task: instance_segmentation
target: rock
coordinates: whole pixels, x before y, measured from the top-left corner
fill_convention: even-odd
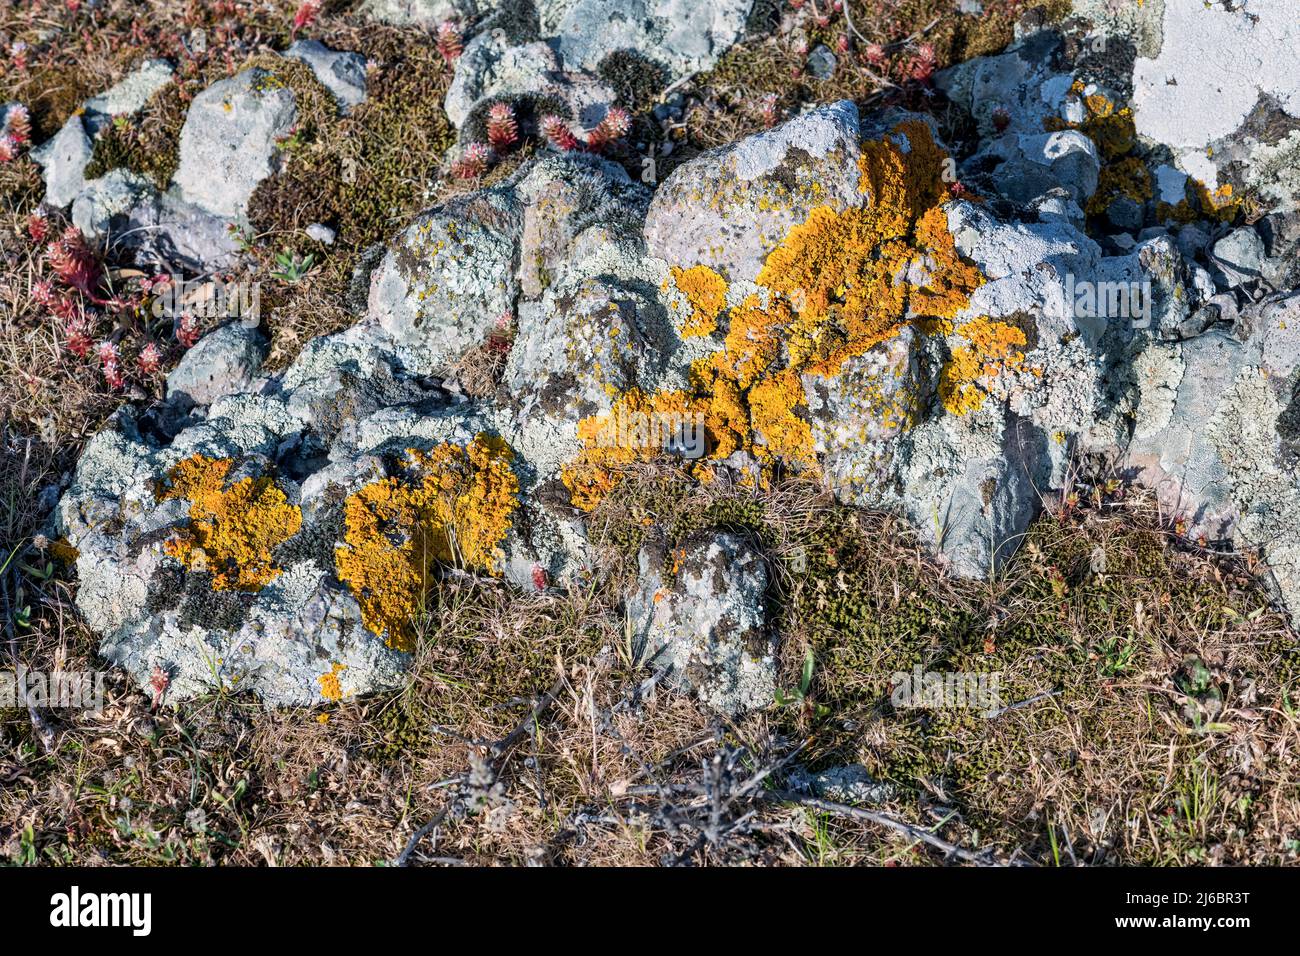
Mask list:
[[[401,26],[412,24],[435,26],[446,20],[468,20],[494,5],[494,0],[365,0],[360,11],[383,22]]]
[[[208,406],[218,398],[247,390],[259,373],[268,351],[268,343],[256,327],[249,327],[239,322],[233,322],[222,326],[200,339],[183,357],[167,378],[167,397],[169,401]]]
[[[307,237],[316,242],[326,245],[332,245],[336,240],[336,231],[324,224],[320,223],[312,223],[304,230]]]
[[[828,80],[833,76],[838,63],[836,56],[824,44],[820,44],[809,53],[806,63],[809,72],[818,80]]]
[[[705,535],[669,555],[648,546],[639,555],[640,576],[638,589],[627,598],[627,613],[640,662],[654,669],[666,668],[671,685],[693,692],[706,707],[729,716],[770,705],[776,697],[776,639],[767,626],[764,601],[769,579],[764,557],[735,534],[724,532]]]
[[[85,186],[84,172],[90,161],[93,150],[92,142],[84,127],[81,116],[73,114],[54,137],[31,152],[31,158],[42,167],[46,185],[45,203],[53,207],[66,207],[74,200]]]
[[[239,220],[246,214],[248,202],[256,186],[279,167],[277,141],[289,134],[298,116],[292,92],[265,70],[253,68],[216,83],[195,97],[180,134],[179,165],[173,180],[183,200],[214,215]]]
[[[1260,280],[1266,254],[1264,242],[1256,231],[1247,225],[1233,231],[1215,243],[1211,260],[1216,277],[1225,289]]]
[[[619,50],[633,50],[667,67],[673,80],[713,67],[719,58],[742,34],[754,0],[715,0],[707,5],[686,0],[537,0],[542,36],[555,41],[566,68],[594,71],[605,57]]]
[[[815,109],[775,129],[710,152],[676,169],[657,189],[645,221],[644,234],[649,253],[682,268],[706,264],[731,281],[755,279],[770,252],[791,227],[806,220],[813,209],[825,205],[837,210],[861,206],[868,200],[859,189],[859,128],[857,112],[850,102],[841,102]]]
[[[1137,58],[1133,70],[1133,106],[1137,132],[1171,148],[1180,169],[1213,191],[1228,183],[1255,195],[1267,211],[1289,211],[1300,202],[1300,65],[1294,53],[1300,34],[1293,5],[1287,0],[1253,0],[1249,5],[1205,4],[1200,0],[1164,0],[1159,45]]]
[[[219,270],[232,266],[241,252],[227,222],[181,200],[170,193],[159,193],[150,181],[126,169],[116,169],[97,179],[86,183],[72,205],[72,220],[87,238],[111,249],[115,255],[123,256],[139,267],[158,272],[197,274]]]
[[[1083,206],[1096,190],[1100,168],[1097,150],[1091,139],[1078,131],[1067,130],[1058,132],[1030,135],[1020,135],[1011,140],[1005,138],[999,142],[1014,142],[1015,148],[993,173],[994,184],[1002,194],[1013,201],[1028,204],[1054,188],[1065,188],[1076,203]]]
[[[487,333],[512,314],[519,287],[516,278],[522,222],[521,209],[508,190],[480,192],[419,216],[395,241],[372,276],[367,317],[379,324],[399,344],[412,367],[434,372],[443,369],[485,338]]]
[[[298,60],[308,65],[317,79],[332,93],[338,103],[341,113],[345,114],[364,101],[366,96],[366,59],[357,53],[335,51],[316,40],[295,40],[284,53],[286,57]]]
[[[116,116],[137,114],[154,94],[172,81],[174,64],[164,59],[148,59],[121,81],[108,90],[86,101],[84,105],[86,125],[92,136]]]
[[[472,38],[456,63],[454,79],[447,93],[444,106],[448,117],[458,128],[463,127],[475,109],[498,99],[543,98],[560,102],[580,128],[591,128],[598,124],[615,100],[614,92],[593,77],[580,71],[566,71],[553,47],[542,40],[514,46],[503,30],[488,30]]]
[[[1013,44],[1005,53],[996,56],[978,57],[936,74],[934,84],[975,118],[981,139],[988,141],[999,135],[1001,122],[1006,122],[1005,131],[1012,134],[1039,135],[1043,133],[1045,119],[1058,114],[1066,105],[1074,78],[1068,74],[1056,72],[1050,65],[1053,53],[1061,46],[1059,38],[1047,32],[1040,32]]]
[[[1144,209],[1142,205],[1131,198],[1126,196],[1119,196],[1106,207],[1106,218],[1115,227],[1130,233],[1136,233],[1141,229],[1144,221]]]
[[[790,789],[834,802],[851,805],[872,806],[887,802],[895,796],[897,788],[889,783],[876,781],[861,764],[850,764],[815,773],[810,772],[804,768],[797,768],[790,776],[788,783]]]

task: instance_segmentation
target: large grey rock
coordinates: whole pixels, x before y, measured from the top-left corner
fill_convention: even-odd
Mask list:
[[[337,101],[341,112],[346,114],[366,99],[366,67],[365,58],[356,53],[332,50],[316,40],[297,40],[284,52],[286,57],[298,60],[308,65],[317,79],[331,92]]]
[[[180,134],[179,165],[173,181],[183,200],[217,216],[236,219],[244,217],[250,197],[260,182],[279,168],[278,140],[289,134],[298,116],[292,92],[263,69],[253,68],[216,83],[195,97]]]
[[[615,100],[615,93],[591,75],[579,70],[566,70],[554,48],[543,40],[514,45],[502,30],[487,30],[472,38],[455,64],[455,75],[445,98],[445,110],[452,123],[461,128],[477,106],[496,99],[513,99],[521,97],[541,97],[561,103],[580,129],[590,129],[598,124]]]
[[[83,125],[82,116],[73,114],[54,137],[31,151],[32,160],[42,166],[46,187],[45,201],[48,205],[61,208],[69,205],[85,186],[84,172],[90,161],[93,150],[93,144]]]
[[[268,343],[259,330],[239,322],[231,322],[204,336],[183,357],[167,378],[167,397],[169,401],[208,406],[218,398],[247,390],[259,373],[268,351]]]
[[[1171,149],[1180,168],[1212,191],[1227,183],[1252,192],[1267,211],[1288,211],[1300,205],[1300,59],[1295,56],[1300,29],[1291,0],[1253,0],[1248,4],[1206,4],[1199,0],[1164,0],[1160,44],[1135,60],[1132,102],[1137,132]]]
[[[567,68],[594,70],[607,55],[619,50],[634,50],[666,66],[675,78],[710,68],[725,51],[741,37],[754,0],[716,0],[710,3],[698,3],[691,0],[540,0],[537,4],[543,36],[555,39]]]
[[[764,557],[738,536],[726,532],[703,535],[671,554],[649,545],[640,552],[638,589],[628,597],[627,612],[639,659],[654,669],[667,669],[669,682],[692,692],[709,708],[729,716],[768,706],[774,701],[776,690],[776,638],[766,619],[765,601],[769,578]]]
[[[206,273],[230,267],[239,258],[240,251],[227,221],[183,201],[171,193],[161,193],[145,178],[125,169],[114,169],[98,179],[86,182],[71,206],[71,218],[85,236],[110,251],[113,256],[128,259],[140,267],[162,272]]]

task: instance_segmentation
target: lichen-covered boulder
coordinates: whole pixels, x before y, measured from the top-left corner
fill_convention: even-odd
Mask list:
[[[164,685],[170,701],[218,688],[253,692],[269,705],[321,703],[390,686],[399,682],[432,571],[438,562],[484,573],[499,569],[518,504],[519,483],[510,446],[451,405],[447,395],[407,375],[381,331],[372,326],[319,341],[280,376],[259,389],[218,396],[198,419],[170,405],[139,416],[125,408],[88,446],[55,516],[58,530],[77,551],[78,605],[90,626],[103,635],[102,651],[148,689]]]
[[[1300,441],[1300,292],[1271,298],[1244,311],[1231,333],[1213,330],[1181,342],[1154,344],[1135,358],[1140,391],[1133,439],[1123,460],[1137,478],[1155,489],[1162,504],[1191,537],[1260,550],[1273,573],[1283,599],[1294,614],[1300,607],[1300,471],[1296,468]]]
[[[657,189],[645,221],[644,234],[649,253],[683,269],[704,265],[732,280],[755,280],[772,250],[793,227],[806,221],[814,209],[824,207],[837,211],[862,206],[867,199],[859,188],[860,129],[857,110],[850,103],[840,102],[815,109],[772,130],[709,153],[677,168]]]
[[[567,68],[594,70],[608,54],[622,50],[634,50],[668,67],[674,79],[710,68],[725,51],[741,37],[754,0],[716,0],[710,3],[697,3],[690,0],[536,0],[542,35],[555,40]]]
[[[742,538],[725,532],[704,535],[673,551],[651,545],[640,552],[638,588],[627,599],[627,613],[638,659],[653,669],[666,669],[669,683],[694,693],[705,706],[729,716],[770,705],[776,697],[776,638],[766,619],[766,594],[769,578],[764,557]]]
[[[456,62],[454,79],[448,90],[444,105],[449,120],[460,129],[480,105],[499,100],[511,100],[523,97],[547,103],[551,111],[560,103],[563,110],[580,128],[593,128],[602,120],[615,100],[615,93],[590,73],[566,70],[556,50],[543,40],[517,44],[502,30],[486,30],[472,39]]]
[[[507,189],[479,192],[420,216],[399,235],[372,276],[367,316],[384,329],[402,348],[410,365],[432,371],[444,369],[511,317],[518,292],[517,270],[522,222],[520,206]]]
[[[1238,194],[1248,190],[1267,211],[1290,211],[1300,206],[1300,59],[1295,54],[1300,32],[1294,4],[1287,0],[1253,0],[1248,4],[1206,4],[1199,0],[1164,0],[1158,48],[1138,57],[1133,68],[1133,109],[1137,132],[1171,149],[1179,167],[1213,193],[1228,187]]]
[[[251,68],[212,85],[194,98],[180,134],[179,163],[173,181],[182,199],[214,215],[239,220],[246,214],[248,202],[259,183],[279,168],[279,140],[289,135],[297,119],[297,108],[292,91],[265,69]]]

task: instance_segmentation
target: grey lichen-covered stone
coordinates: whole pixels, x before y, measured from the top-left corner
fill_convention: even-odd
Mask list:
[[[411,365],[433,372],[447,367],[512,315],[518,291],[517,271],[523,211],[508,189],[479,192],[421,215],[396,238],[372,277],[367,315],[398,342]]]
[[[161,193],[145,178],[128,170],[119,168],[85,184],[72,204],[71,219],[84,235],[112,253],[141,267],[165,272],[204,273],[228,267],[236,261],[240,251],[227,221],[181,200],[171,192]]]
[[[614,103],[615,93],[591,74],[580,70],[566,70],[553,46],[541,40],[515,45],[503,30],[487,30],[472,38],[455,64],[455,75],[446,95],[444,105],[447,116],[459,129],[477,107],[498,99],[511,100],[523,97],[557,102],[580,130],[596,127]]]
[[[83,124],[82,116],[74,114],[65,123],[57,134],[31,152],[31,159],[42,167],[46,186],[45,202],[52,207],[68,207],[86,185],[84,174],[92,156],[93,144]]]
[[[445,20],[468,19],[495,6],[494,0],[365,0],[361,7],[361,12],[377,20],[400,26],[415,24],[426,26],[436,26]]]
[[[248,201],[259,183],[279,168],[278,141],[289,134],[297,119],[297,109],[292,92],[265,69],[253,68],[216,83],[197,95],[192,103],[180,135],[179,164],[173,181],[183,200],[217,216],[239,220],[246,214]]]
[[[1253,0],[1248,4],[1206,4],[1199,0],[1163,0],[1159,45],[1138,57],[1134,66],[1132,103],[1138,133],[1172,149],[1178,166],[1212,191],[1227,182],[1251,191],[1268,211],[1289,211],[1300,204],[1300,58],[1294,55],[1300,32],[1294,4],[1288,0]]]
[[[791,789],[834,802],[850,805],[870,806],[887,802],[895,796],[897,788],[892,784],[875,780],[861,764],[849,764],[814,773],[804,768],[797,768],[789,777],[788,784]]]
[[[663,64],[675,79],[712,67],[723,53],[741,37],[754,0],[715,0],[706,4],[690,0],[537,0],[542,35],[555,40],[567,69],[595,70],[604,58],[615,51],[633,50]]]
[[[357,53],[332,50],[316,40],[297,40],[283,53],[286,57],[299,60],[309,67],[317,79],[335,97],[341,112],[346,114],[366,100],[366,67],[365,58]]]
[[[738,535],[724,532],[704,535],[669,554],[662,547],[646,546],[639,556],[640,577],[637,590],[628,597],[627,612],[639,659],[654,669],[665,669],[672,685],[693,691],[704,705],[723,714],[734,715],[772,704],[776,690],[776,637],[767,622],[765,604],[769,577],[764,557]]]
[[[1223,237],[1214,244],[1211,260],[1222,286],[1228,288],[1252,282],[1261,279],[1266,253],[1264,242],[1255,229],[1244,225]]]
[[[169,401],[208,406],[220,397],[247,390],[259,373],[268,351],[268,342],[259,330],[239,322],[230,322],[206,335],[188,351],[167,378],[167,397]]]
[[[658,188],[645,221],[644,234],[649,253],[684,269],[703,263],[730,280],[755,280],[767,256],[793,226],[806,220],[812,209],[825,205],[839,210],[864,206],[868,199],[859,189],[860,130],[857,110],[846,100],[811,111],[777,128],[711,152],[677,168]]]

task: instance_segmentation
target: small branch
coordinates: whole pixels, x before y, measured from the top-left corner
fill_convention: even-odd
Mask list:
[[[779,791],[768,795],[773,799],[791,802],[827,812],[880,825],[941,850],[946,854],[978,866],[992,866],[997,864],[991,860],[988,852],[977,853],[955,845],[944,840],[928,830],[877,811],[854,807],[788,791]]]

